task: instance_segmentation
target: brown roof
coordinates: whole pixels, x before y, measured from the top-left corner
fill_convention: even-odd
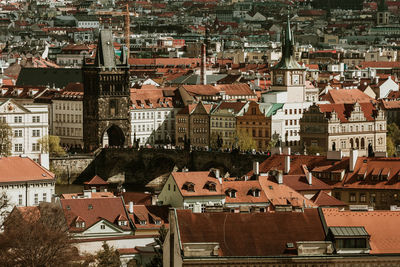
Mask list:
[[[122,195],[123,198],[125,203],[133,202],[135,204],[148,205],[152,205],[152,195],[151,193],[133,192],[123,192]]]
[[[66,220],[71,232],[80,232],[84,231],[89,228],[94,224],[104,219],[118,227],[124,230],[130,230],[129,224],[126,226],[118,226],[117,219],[121,216],[127,217],[127,216],[122,198],[118,197],[112,198],[91,198],[69,199],[60,199],[61,205],[63,209]],[[75,228],[75,221],[79,216],[85,223],[85,228]]]
[[[216,89],[219,91],[223,91],[227,94],[225,95],[240,96],[255,95],[253,91],[250,88],[248,84],[242,83],[237,83],[233,84],[222,84],[216,85]]]
[[[0,183],[5,183],[18,182],[46,180],[53,181],[55,176],[53,173],[47,170],[35,162],[31,159],[27,157],[0,157]]]
[[[89,181],[83,183],[89,185],[108,185],[109,183],[103,180],[100,176],[96,175]]]
[[[169,206],[159,206],[133,205],[133,214],[129,214],[129,217],[132,221],[136,229],[143,229],[160,228],[163,224],[168,224]],[[145,221],[147,224],[140,224],[140,220]],[[156,224],[157,219],[161,224]],[[127,204],[126,208],[128,209],[129,207]]]
[[[273,256],[293,254],[297,254],[296,250],[288,250],[285,244],[300,241],[321,241],[325,240],[325,236],[322,224],[317,209],[307,209],[303,212],[250,213],[193,213],[187,210],[177,210],[177,223],[179,227],[179,231],[181,243],[214,242],[218,242],[221,249],[222,256]]]
[[[327,193],[326,192],[321,190],[310,199],[318,206],[321,207],[337,207],[348,206],[345,203],[331,196]]]
[[[247,104],[244,102],[229,102],[223,101],[225,102],[221,102],[221,103],[217,108],[216,110],[225,109],[231,109],[235,112],[233,113],[237,113]]]
[[[395,61],[391,62],[386,62],[380,61],[376,62],[372,61],[365,61],[361,63],[361,68],[365,69],[366,68],[399,68],[400,66],[400,62]]]
[[[293,189],[297,191],[304,191],[325,190],[331,190],[332,188],[331,186],[325,183],[319,179],[313,176],[311,186],[308,182],[305,175],[284,175],[283,178],[283,183]]]
[[[355,104],[319,104],[320,111],[326,113],[327,116],[330,117],[332,112],[335,112],[341,122],[348,122],[348,119],[351,115],[351,113],[354,109]],[[376,107],[371,103],[366,102],[362,103],[359,103],[361,110],[362,110],[367,121],[374,121],[374,117],[376,112]]]
[[[358,227],[363,226],[370,236],[371,254],[398,253],[400,252],[400,233],[398,230],[398,226],[400,219],[400,212],[395,211],[374,211],[362,212],[340,211],[338,209],[324,208],[323,213],[328,227],[333,226],[342,226],[346,227],[351,226],[356,226]]]

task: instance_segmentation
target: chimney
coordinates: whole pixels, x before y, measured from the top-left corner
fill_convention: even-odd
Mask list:
[[[189,171],[187,167],[186,169],[186,165],[183,169],[182,167],[182,172],[188,172]]]
[[[253,169],[254,175],[257,175],[258,177],[259,173],[259,162],[255,161],[254,163],[253,161]]]
[[[284,147],[283,150],[283,154],[285,154],[290,155],[291,153],[291,147]]]
[[[285,155],[285,162],[284,169],[284,173],[287,174],[290,172],[290,155]]]
[[[206,79],[206,45],[203,43],[201,47],[201,61],[200,80],[200,84],[205,85],[207,84]]]
[[[220,170],[219,169],[215,169],[215,176],[218,180],[220,177]]]
[[[282,171],[278,171],[277,176],[278,185],[279,184],[283,184],[283,175]]]
[[[131,201],[129,203],[129,213],[132,214],[133,214],[133,207],[134,203]]]
[[[307,181],[309,185],[312,185],[312,174],[309,170],[307,173]]]
[[[357,161],[358,155],[358,150],[352,150],[354,149],[350,150],[350,154],[349,167],[349,171],[352,172],[353,172]]]
[[[91,198],[92,194],[91,190],[84,190],[83,192],[84,198]]]

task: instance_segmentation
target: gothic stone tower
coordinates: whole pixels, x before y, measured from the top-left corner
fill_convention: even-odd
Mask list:
[[[270,90],[275,91],[287,91],[287,101],[291,103],[294,102],[301,102],[305,101],[305,89],[306,69],[301,66],[296,60],[294,56],[294,43],[293,32],[291,31],[290,24],[289,16],[288,15],[286,28],[282,45],[282,57],[280,61],[273,67],[272,72],[272,85]]]
[[[112,32],[108,30],[102,30],[99,37],[95,61],[94,65],[84,64],[83,69],[84,96],[83,103],[83,129],[84,147],[86,151],[93,151],[100,147],[109,146],[125,146],[130,144],[130,115],[129,111],[130,103],[129,72],[129,67],[127,58],[123,47],[120,60],[116,59],[114,51]]]

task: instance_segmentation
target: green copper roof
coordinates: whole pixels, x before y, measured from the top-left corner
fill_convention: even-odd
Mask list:
[[[267,112],[266,116],[269,117],[276,114],[277,111],[282,108],[284,104],[282,103],[276,103],[272,105]]]
[[[294,55],[294,42],[293,33],[290,28],[290,23],[289,16],[288,14],[287,21],[287,26],[285,32],[285,36],[282,45],[282,57],[280,61],[277,65],[274,66],[274,69],[305,69],[295,60]]]

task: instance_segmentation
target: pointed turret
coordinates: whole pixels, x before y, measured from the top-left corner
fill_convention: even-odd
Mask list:
[[[113,68],[116,67],[116,61],[113,44],[113,39],[112,32],[109,30],[102,30],[101,32],[100,30],[99,38],[96,51],[95,66],[100,67],[105,67],[109,68],[109,67]]]
[[[290,24],[290,18],[288,13],[287,19],[287,23],[284,35],[284,39],[282,41],[282,57],[280,61],[274,68],[277,69],[303,69],[303,67],[302,66],[298,64],[294,57],[294,43],[293,32],[291,31]]]

